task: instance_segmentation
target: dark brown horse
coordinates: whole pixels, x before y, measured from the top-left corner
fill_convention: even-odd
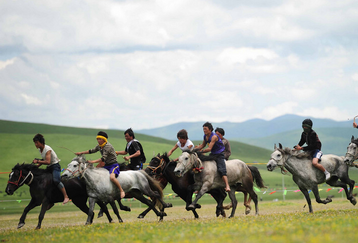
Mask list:
[[[24,226],[27,213],[35,207],[42,205],[38,223],[36,229],[40,229],[46,211],[52,208],[55,203],[64,201],[63,195],[60,191],[54,184],[52,181],[52,174],[45,169],[39,169],[36,165],[30,164],[16,164],[9,176],[9,180],[6,189],[6,193],[11,196],[18,188],[25,184],[27,184],[30,188],[31,200],[24,210],[17,227],[18,229]],[[83,212],[88,215],[89,209],[86,203],[88,198],[85,185],[84,183],[77,179],[73,179],[68,181],[63,181],[67,194],[71,198],[73,203]],[[99,204],[106,214],[110,222],[113,221],[109,214],[107,208],[101,203]]]

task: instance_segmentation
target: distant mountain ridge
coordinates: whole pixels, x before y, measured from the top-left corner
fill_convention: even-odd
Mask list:
[[[323,145],[322,148],[323,153],[330,153],[340,155],[346,154],[346,148],[350,141],[351,135],[358,136],[358,129],[352,129],[352,121],[336,121],[329,119],[324,119],[309,117],[305,117],[287,114],[268,121],[261,119],[253,119],[239,123],[226,122],[218,123],[212,123],[214,128],[219,127],[225,129],[225,137],[230,140],[238,141],[263,148],[273,150],[274,144],[282,143],[283,147],[292,147],[298,143],[302,131],[301,124],[304,119],[309,118],[313,120],[313,128],[317,133]],[[202,140],[203,136],[202,125],[206,122],[183,122],[161,127],[161,128],[138,130],[140,133],[172,140],[176,139],[176,135],[179,130],[183,128],[187,130],[191,140]]]
[[[345,128],[352,127],[352,121],[336,121],[329,119],[324,119],[308,117],[304,117],[295,115],[287,114],[268,121],[261,119],[253,119],[238,123],[229,122],[213,123],[214,129],[219,126],[225,130],[225,137],[228,139],[238,139],[257,138],[261,138],[274,135],[275,134],[301,129],[302,121],[307,118],[313,119],[313,129],[322,128]],[[167,139],[174,140],[176,139],[176,135],[179,130],[185,128],[188,132],[191,140],[201,140],[203,137],[202,125],[206,122],[182,122],[158,128],[150,129],[137,130],[137,132],[148,135],[155,136]]]

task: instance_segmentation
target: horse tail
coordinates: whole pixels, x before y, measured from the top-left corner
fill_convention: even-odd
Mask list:
[[[159,194],[161,199],[163,199],[163,191],[160,185],[160,183],[151,177],[144,171],[140,170],[146,177],[149,183],[149,185],[152,191],[160,193]],[[159,200],[156,200],[156,205],[159,209],[163,209],[163,206]]]
[[[266,186],[264,184],[263,180],[259,171],[257,167],[253,166],[248,166],[252,174],[253,178],[254,181],[259,188],[266,188]]]

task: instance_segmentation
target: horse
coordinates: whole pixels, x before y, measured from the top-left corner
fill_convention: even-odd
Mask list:
[[[195,209],[201,207],[198,203],[194,209],[189,209],[188,206],[192,203],[193,187],[194,181],[194,177],[192,173],[186,173],[181,177],[175,176],[174,171],[177,163],[170,160],[166,152],[162,155],[158,154],[157,156],[152,158],[145,170],[149,175],[153,177],[161,183],[164,189],[168,182],[172,185],[172,190],[182,199],[186,202],[186,209],[187,211],[191,210],[193,213],[195,218],[199,218],[199,216]],[[222,190],[217,190],[209,191],[218,204],[216,208],[216,216],[221,216],[226,217],[226,215],[222,205],[225,198],[227,194]],[[143,215],[146,211],[142,213]]]
[[[107,169],[100,168],[94,169],[92,164],[86,162],[85,156],[81,155],[74,158],[65,170],[61,177],[66,180],[79,176],[85,181],[88,195],[90,198],[94,199],[92,203],[90,201],[89,214],[86,224],[90,224],[90,217],[92,217],[94,208],[94,202],[101,201],[110,203],[120,222],[123,222],[119,215],[117,208],[113,200],[120,200],[120,192],[110,181]],[[130,194],[135,198],[148,206],[160,217],[166,216],[166,212],[159,212],[154,206],[163,207],[171,207],[172,205],[163,201],[163,194],[162,190],[156,181],[154,180],[144,172],[140,171],[123,171],[117,178],[125,192]],[[156,198],[157,202],[156,206],[151,200],[144,197],[144,195],[148,196],[151,198]]]
[[[8,195],[12,195],[18,188],[25,184],[27,184],[30,188],[31,201],[25,208],[19,221],[17,228],[19,229],[24,226],[27,213],[35,207],[42,205],[38,220],[38,224],[36,229],[40,229],[46,211],[52,208],[55,203],[64,201],[63,195],[60,191],[54,184],[52,180],[52,173],[45,169],[40,169],[35,164],[18,164],[14,166],[9,176],[9,180],[5,190]],[[82,211],[88,215],[89,209],[86,204],[88,197],[86,190],[85,184],[76,178],[68,181],[63,181],[67,194],[74,204]],[[113,222],[110,216],[106,207],[102,204],[100,204],[108,218],[109,222]],[[93,217],[89,219],[92,223]]]
[[[198,152],[184,152],[179,156],[179,160],[174,170],[175,175],[181,177],[185,173],[192,169],[198,173],[194,174],[194,182],[195,180],[194,188],[199,190],[194,201],[188,206],[189,209],[194,208],[197,202],[204,194],[212,189],[225,187],[224,183],[217,170],[217,166],[213,156],[205,156]],[[253,188],[253,177],[250,169],[243,161],[236,159],[226,161],[227,173],[228,180],[231,191],[228,193],[232,203],[232,210],[229,218],[234,217],[237,205],[237,201],[235,195],[235,191],[239,184],[248,192],[255,204],[256,211],[256,215],[258,215],[258,204],[257,195]]]
[[[354,136],[352,136],[351,141],[347,148],[347,152],[344,158],[344,162],[349,166],[353,166],[358,167],[358,165],[357,165],[353,163],[357,158],[358,160],[358,138],[354,139]]]
[[[325,177],[324,173],[313,166],[311,161],[313,157],[308,153],[302,153],[293,151],[289,148],[283,148],[281,144],[279,144],[279,148],[275,147],[270,159],[267,164],[267,170],[272,171],[278,166],[283,172],[285,167],[290,172],[294,181],[298,186],[300,190],[303,194],[309,206],[309,212],[313,213],[310,196],[309,197],[308,189],[313,191],[317,203],[321,203],[326,204],[332,202],[331,197],[327,197],[325,200],[321,200],[318,189],[318,185],[325,182]],[[352,192],[355,182],[349,178],[348,172],[349,166],[344,163],[343,158],[332,154],[323,155],[320,162],[331,174],[331,178],[326,183],[329,185],[337,187],[342,187],[345,191],[348,200],[355,206],[357,200],[353,197]],[[347,188],[347,183],[349,186],[349,191]]]

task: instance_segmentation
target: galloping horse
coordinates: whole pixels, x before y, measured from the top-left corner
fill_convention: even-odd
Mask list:
[[[312,190],[315,196],[317,203],[327,204],[333,200],[329,196],[325,200],[321,200],[318,188],[318,184],[325,183],[325,176],[323,172],[313,167],[311,160],[312,160],[311,155],[307,153],[298,153],[286,147],[284,150],[280,143],[278,149],[275,144],[275,150],[271,155],[271,157],[267,164],[267,170],[272,171],[278,166],[282,171],[284,167],[292,174],[294,182],[296,183],[301,191],[304,195],[309,206],[309,212],[313,213],[310,196],[309,195],[308,190]],[[357,200],[353,197],[352,192],[355,182],[349,178],[348,171],[349,167],[344,163],[343,158],[338,156],[329,154],[330,155],[323,155],[321,159],[321,163],[331,174],[331,178],[326,183],[332,186],[338,187],[342,187],[345,191],[348,200],[355,206]],[[349,186],[349,191],[347,188],[347,183]]]
[[[358,167],[358,165],[356,165],[353,163],[357,158],[358,160],[358,138],[354,139],[354,136],[352,136],[351,141],[347,148],[347,152],[344,158],[344,162],[349,166],[353,166]]]
[[[113,200],[120,200],[120,194],[118,189],[111,183],[108,175],[108,171],[102,168],[94,169],[92,164],[86,162],[84,155],[74,158],[62,175],[62,178],[69,179],[79,176],[85,181],[88,195],[90,198],[94,199],[92,203],[90,201],[89,214],[86,224],[90,224],[90,218],[93,214],[94,204],[95,201],[109,202],[116,214],[120,222],[123,222],[119,215],[117,208]],[[165,212],[159,212],[155,207],[151,200],[144,197],[144,195],[148,196],[151,198],[156,198],[157,202],[157,206],[166,208],[167,207],[171,207],[172,205],[163,201],[163,195],[162,190],[156,181],[155,181],[143,171],[123,171],[117,178],[125,192],[129,192],[132,196],[150,207],[159,217],[166,216]]]
[[[35,207],[42,205],[37,227],[35,228],[39,230],[46,211],[50,209],[55,203],[63,201],[63,195],[60,191],[54,184],[52,181],[52,174],[45,169],[41,169],[33,164],[16,164],[9,176],[9,180],[6,189],[6,193],[11,196],[18,188],[25,184],[27,184],[30,188],[31,200],[24,210],[17,227],[18,229],[24,226],[27,213]],[[64,181],[63,183],[66,189],[68,195],[72,200],[73,203],[82,211],[88,215],[89,209],[86,204],[88,197],[84,183],[77,179],[73,179],[68,181]],[[106,207],[103,208],[110,222],[113,222]],[[105,205],[101,204],[99,205],[102,207]],[[89,219],[92,221],[93,217]]]
[[[195,183],[193,174],[189,172],[180,177],[175,176],[174,170],[176,166],[176,162],[170,160],[166,152],[162,155],[158,154],[155,158],[154,156],[145,170],[148,174],[161,182],[164,186],[163,189],[167,184],[168,181],[172,186],[172,190],[182,199],[186,202],[186,210],[191,210],[193,213],[195,218],[200,218],[195,209],[201,207],[198,203],[194,209],[189,209],[188,207],[192,202],[192,196],[194,191],[193,184]],[[216,216],[223,215],[221,216],[226,217],[226,215],[222,205],[225,198],[226,194],[224,190],[216,189],[209,192],[217,202],[218,204],[216,208]],[[145,212],[141,213],[144,214]]]
[[[212,157],[202,155],[198,152],[184,152],[179,156],[179,160],[174,171],[175,174],[180,177],[189,170],[193,169],[200,172],[194,175],[195,184],[194,185],[195,189],[200,189],[194,201],[187,207],[190,209],[194,208],[197,202],[204,194],[212,189],[219,188],[224,188],[224,182],[218,173],[216,164]],[[232,210],[229,218],[234,217],[237,205],[237,201],[235,195],[235,191],[239,183],[248,192],[255,204],[256,210],[256,214],[258,214],[258,203],[257,196],[253,188],[253,177],[249,167],[241,160],[236,159],[226,161],[227,173],[228,181],[231,189],[232,190],[228,193],[232,203]]]

